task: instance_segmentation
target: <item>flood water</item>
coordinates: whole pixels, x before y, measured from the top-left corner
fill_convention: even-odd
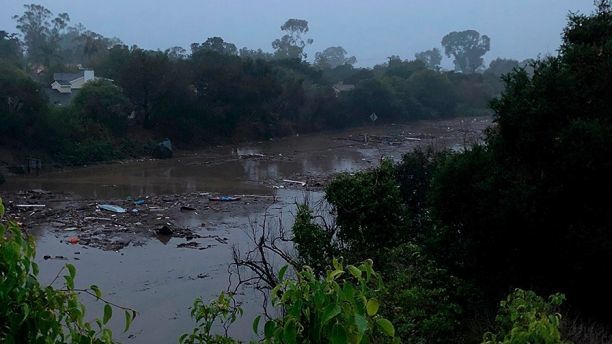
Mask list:
[[[451,147],[455,149],[476,141],[490,122],[490,118],[466,118],[453,120],[416,122],[408,125],[392,125],[353,129],[340,132],[295,136],[273,141],[234,146],[225,146],[194,152],[182,153],[170,160],[143,160],[54,171],[35,176],[8,177],[6,184],[0,187],[0,194],[19,190],[38,189],[66,193],[71,199],[124,199],[129,196],[163,195],[193,192],[269,195],[276,194],[278,202],[261,203],[238,213],[221,212],[208,220],[187,215],[180,221],[186,226],[203,221],[212,222],[214,234],[227,238],[227,244],[211,242],[211,247],[204,250],[176,248],[185,239],[173,238],[168,242],[151,239],[140,245],[131,245],[119,251],[106,251],[81,245],[68,245],[56,235],[42,228],[37,230],[37,247],[42,283],[49,283],[64,264],[70,262],[78,268],[76,286],[98,285],[112,302],[136,309],[140,313],[129,332],[122,334],[123,318],[118,311],[112,323],[117,340],[126,343],[174,343],[181,334],[191,329],[193,324],[189,317],[189,307],[198,295],[208,301],[228,287],[228,265],[231,260],[231,246],[236,245],[246,248],[249,244],[247,232],[254,221],[261,221],[265,213],[274,222],[282,218],[285,225],[290,223],[295,203],[305,198],[305,192],[299,188],[276,189],[272,187],[283,179],[307,176],[324,176],[339,172],[360,170],[376,165],[382,156],[397,159],[418,146],[430,145],[436,148]],[[243,339],[251,338],[251,320],[260,311],[261,299],[254,290],[244,289],[240,298],[246,311],[244,318],[233,327],[231,333]],[[366,133],[372,137],[388,136],[406,138],[400,142],[360,142],[359,137]],[[84,297],[90,315],[99,315],[100,305]],[[64,256],[67,260],[43,260],[43,255]],[[322,192],[313,192],[308,196],[315,201],[323,197]],[[197,229],[209,233],[210,228]]]

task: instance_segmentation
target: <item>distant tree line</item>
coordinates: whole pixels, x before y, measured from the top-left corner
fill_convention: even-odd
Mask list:
[[[180,46],[156,51],[125,45],[117,38],[108,38],[86,29],[82,24],[70,25],[70,16],[64,12],[55,16],[42,5],[25,5],[24,14],[14,16],[19,35],[0,31],[0,98],[0,120],[3,124],[0,134],[2,142],[28,149],[41,149],[60,161],[83,164],[91,159],[104,160],[134,154],[141,154],[148,149],[142,142],[143,136],[152,140],[168,137],[185,147],[223,142],[265,139],[286,135],[369,123],[369,116],[375,112],[381,123],[413,120],[491,114],[487,103],[503,89],[500,76],[521,65],[516,61],[497,59],[484,71],[482,57],[489,49],[489,38],[471,30],[449,34],[441,40],[446,54],[455,58],[456,71],[444,71],[440,68],[441,52],[437,48],[417,54],[415,60],[405,60],[397,56],[390,57],[386,63],[369,68],[354,68],[357,59],[340,46],[330,47],[315,54],[313,64],[306,62],[305,48],[313,42],[306,19],[289,19],[280,28],[283,35],[272,42],[273,53],[238,47],[220,37],[210,37],[203,42],[190,44],[190,52]],[[95,70],[96,76],[110,80],[88,83],[66,108],[48,105],[46,93],[54,73],[78,71],[79,65]]]

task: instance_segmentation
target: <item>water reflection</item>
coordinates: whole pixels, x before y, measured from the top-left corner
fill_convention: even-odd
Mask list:
[[[458,120],[441,122],[419,122],[406,126],[392,126],[361,129],[357,128],[343,132],[300,136],[241,146],[225,146],[196,152],[168,160],[144,160],[108,165],[98,165],[42,174],[38,177],[27,176],[9,177],[7,183],[0,188],[14,190],[41,188],[46,190],[71,192],[78,197],[98,199],[201,191],[206,192],[239,193],[266,193],[270,190],[264,185],[265,181],[287,178],[300,174],[323,174],[361,169],[376,163],[383,154],[398,159],[403,153],[423,144],[446,147],[465,143],[465,131],[472,127],[478,132],[488,125],[489,119],[476,119],[469,121]],[[423,137],[432,137],[418,142],[408,140],[399,146],[372,143],[365,145],[360,142],[337,138],[359,137],[365,129],[369,134],[411,136],[419,134]],[[461,129],[453,131],[453,125]]]

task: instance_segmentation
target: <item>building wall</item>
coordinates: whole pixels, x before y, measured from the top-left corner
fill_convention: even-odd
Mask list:
[[[94,71],[92,70],[85,70],[83,71],[84,75],[84,80],[85,82],[90,81],[95,79]]]

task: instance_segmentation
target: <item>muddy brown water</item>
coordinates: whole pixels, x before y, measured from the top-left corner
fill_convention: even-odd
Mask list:
[[[237,146],[223,146],[196,152],[184,153],[170,160],[144,160],[93,166],[44,173],[37,177],[25,176],[7,178],[7,183],[0,187],[0,194],[19,190],[38,189],[66,193],[69,199],[123,199],[130,197],[204,192],[234,194],[277,195],[277,202],[260,201],[255,205],[246,204],[237,211],[220,213],[205,219],[202,214],[186,213],[180,222],[187,227],[206,222],[213,225],[198,230],[203,234],[221,236],[227,239],[226,245],[208,238],[198,239],[208,247],[205,251],[176,247],[186,239],[173,238],[168,241],[148,240],[142,245],[131,245],[119,251],[105,251],[81,245],[68,245],[62,236],[42,228],[36,229],[38,260],[43,283],[49,283],[66,262],[76,265],[78,272],[76,282],[78,286],[97,284],[112,302],[137,309],[139,315],[127,333],[122,333],[123,316],[117,311],[111,324],[119,341],[126,343],[175,343],[179,335],[191,329],[193,324],[189,316],[189,308],[196,296],[209,300],[228,287],[228,265],[231,260],[231,246],[236,245],[246,249],[249,245],[248,234],[251,223],[262,220],[265,213],[273,221],[283,220],[285,225],[290,224],[295,203],[305,198],[305,190],[296,186],[278,190],[272,186],[282,184],[282,179],[320,179],[335,173],[360,170],[376,165],[382,156],[399,159],[402,154],[420,146],[429,145],[439,148],[461,149],[465,145],[478,141],[483,131],[490,123],[490,118],[480,117],[437,121],[425,121],[402,125],[392,125],[357,128],[339,132],[294,136],[278,140]],[[251,321],[261,310],[261,298],[256,291],[244,287],[240,296],[246,314],[229,332],[243,339],[251,338]],[[100,305],[84,296],[90,316],[100,314]],[[319,191],[309,192],[310,200],[319,201],[324,195]],[[45,255],[62,256],[68,260],[42,259]],[[367,133],[370,139],[365,143],[362,135]]]

